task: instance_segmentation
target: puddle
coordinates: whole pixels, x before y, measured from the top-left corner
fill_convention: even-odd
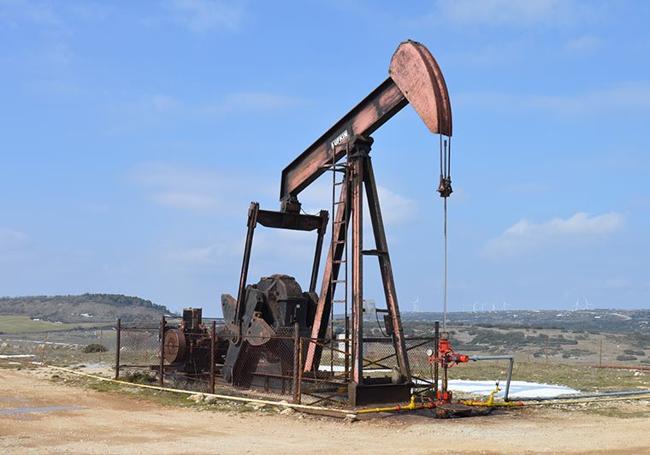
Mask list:
[[[4,408],[0,409],[0,416],[7,415],[39,414],[49,413],[52,412],[67,411],[84,409],[84,407],[71,405],[73,406],[55,406],[33,407],[24,407]]]

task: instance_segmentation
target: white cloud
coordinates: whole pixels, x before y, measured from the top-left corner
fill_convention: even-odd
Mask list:
[[[184,108],[183,104],[179,100],[172,96],[158,93],[158,94],[143,95],[134,100],[128,102],[116,104],[111,109],[122,116],[126,116],[130,119],[144,119],[149,120],[155,118],[159,118],[163,115],[174,114],[180,113]]]
[[[401,195],[386,187],[379,185],[377,187],[383,220],[385,225],[397,225],[407,223],[413,220],[417,213],[417,205],[416,201],[405,196]],[[323,208],[331,213],[332,193],[332,183],[330,175],[326,175],[318,180],[305,190],[299,197],[304,209],[307,213],[316,213]],[[363,222],[370,226],[370,221],[367,215]],[[364,210],[367,211],[367,200],[364,198]],[[338,200],[340,187],[337,187],[336,198]]]
[[[261,92],[243,92],[230,95],[224,100],[223,107],[227,110],[274,110],[294,106],[300,103],[300,99],[289,96],[277,94]]]
[[[644,110],[650,108],[650,83],[640,83],[624,84],[605,89],[572,96],[542,96],[532,97],[528,102],[531,107],[551,111],[562,114],[578,115],[608,112],[615,110]]]
[[[278,111],[301,104],[304,101],[299,98],[286,95],[264,92],[240,92],[227,95],[219,102],[206,104],[197,107],[196,110],[200,115],[217,116],[234,113],[267,112]]]
[[[473,0],[438,0],[437,5],[437,12],[447,21],[460,25],[470,25],[474,24],[499,26],[508,25],[525,27],[532,24],[547,23],[557,23],[569,20],[574,16],[574,3],[569,0],[483,0],[479,1]]]
[[[18,231],[10,229],[4,228],[0,228],[0,253],[5,252],[12,251],[25,245],[28,241],[29,237],[25,233]]]
[[[457,49],[445,58],[457,66],[479,66],[498,67],[508,65],[521,61],[529,55],[530,44],[523,39],[515,41],[502,42],[489,42],[467,48]]]
[[[588,54],[593,52],[599,48],[601,43],[600,39],[596,37],[589,35],[585,35],[569,40],[565,45],[565,50],[570,53],[577,54]]]
[[[597,115],[619,111],[647,111],[650,107],[650,82],[638,82],[622,84],[603,89],[568,95],[521,95],[502,93],[465,93],[457,96],[457,102],[463,105],[495,112],[512,111],[538,111],[547,112],[558,116],[581,117],[587,115]]]
[[[494,258],[518,256],[536,250],[569,242],[586,241],[597,238],[601,238],[621,230],[624,224],[624,218],[621,214],[614,212],[591,216],[583,212],[579,212],[568,218],[555,218],[542,223],[535,223],[524,219],[519,221],[507,229],[498,237],[488,241],[482,252],[486,257]]]
[[[552,187],[548,183],[532,182],[521,182],[519,183],[508,183],[503,186],[503,191],[518,194],[529,194],[544,193],[550,191]]]
[[[311,266],[317,237],[315,232],[306,232],[272,229],[257,228],[255,232],[252,254],[253,258],[250,271],[253,276],[271,273],[278,271],[277,267],[286,267],[286,264],[301,264]],[[163,258],[173,264],[184,267],[198,267],[238,269],[241,264],[241,260],[244,249],[245,233],[245,224],[242,228],[242,223],[245,219],[231,221],[241,227],[236,233],[223,231],[218,235],[220,241],[203,245],[186,247],[160,248],[165,252]]]
[[[153,109],[157,111],[169,111],[174,109],[178,106],[178,102],[172,97],[167,95],[156,94],[144,100],[144,104],[148,107]]]
[[[0,0],[0,22],[12,26],[16,26],[22,22],[30,22],[36,25],[43,26],[51,26],[58,27],[63,24],[59,16],[50,5],[49,3],[24,0]]]
[[[244,191],[252,194],[256,191],[250,184],[244,187],[235,176],[226,172],[218,172],[214,170],[204,170],[188,167],[175,166],[164,164],[150,164],[141,166],[132,173],[132,180],[144,188],[150,200],[159,205],[171,208],[199,212],[211,212],[219,210],[242,212],[240,204],[245,197]]]
[[[383,186],[378,186],[379,200],[380,200],[382,216],[385,224],[390,225],[394,225],[406,223],[413,220],[417,212],[417,205],[415,201],[399,194]]]
[[[237,253],[241,255],[243,248],[235,250],[234,245],[226,243],[215,243],[206,246],[175,249],[168,252],[166,258],[170,261],[177,264],[187,266],[205,266],[209,267],[223,265],[231,265]]]
[[[214,209],[218,206],[217,198],[207,194],[202,194],[197,192],[162,191],[153,195],[152,199],[159,204],[165,206],[173,208],[202,211],[208,211]]]
[[[170,0],[169,6],[174,16],[174,20],[194,32],[200,33],[215,30],[221,30],[236,31],[240,26],[243,15],[243,7],[237,2],[217,0]]]
[[[303,103],[302,99],[286,95],[263,92],[239,92],[225,95],[220,101],[193,103],[172,95],[159,93],[140,96],[136,99],[110,104],[106,109],[115,119],[114,125],[109,130],[114,133],[119,133],[136,129],[146,126],[155,126],[179,119],[184,120],[202,118],[220,118],[227,115],[276,112]]]

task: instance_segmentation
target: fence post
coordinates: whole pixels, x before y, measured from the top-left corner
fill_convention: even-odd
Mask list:
[[[46,363],[46,352],[48,344],[49,334],[49,332],[46,332],[45,335],[44,342],[43,340],[42,346],[43,346],[41,354],[41,363],[44,364]]]
[[[213,321],[211,328],[211,339],[210,362],[210,386],[209,390],[211,394],[215,394],[215,371],[216,337],[216,321]]]
[[[439,358],[440,340],[439,321],[435,321],[434,326],[434,362],[433,366],[434,374],[433,378],[434,382],[433,387],[434,399],[438,400],[439,380]]]
[[[115,348],[116,346],[115,363],[115,379],[119,379],[120,367],[120,361],[121,339],[121,320],[122,319],[118,318],[116,324],[116,343]]]
[[[603,339],[601,335],[599,346],[599,367],[602,368],[603,350]]]
[[[349,326],[350,320],[349,316],[345,316],[345,343],[344,352],[345,350],[344,357],[344,366],[345,374],[344,372],[345,381],[348,382],[349,378],[349,365],[350,347]]]
[[[293,403],[300,403],[299,386],[299,375],[300,363],[299,359],[300,353],[300,327],[298,322],[294,322],[294,333],[293,342],[294,346],[293,361],[293,384],[292,388],[293,392]]]
[[[302,391],[301,393],[302,382],[302,378],[304,365],[303,360],[303,338],[299,338],[298,343],[299,347],[298,352],[298,369],[297,392],[297,404],[301,404],[301,399]]]
[[[164,314],[161,318],[160,329],[160,354],[159,377],[159,385],[162,386],[164,385],[164,331],[166,322]]]

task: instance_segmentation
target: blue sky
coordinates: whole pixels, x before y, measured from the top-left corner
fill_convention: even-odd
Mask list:
[[[454,118],[453,177],[455,192],[450,201],[450,309],[602,307],[647,308],[650,301],[650,181],[650,59],[649,2],[532,0],[434,1],[408,6],[393,2],[323,0],[287,2],[183,0],[101,2],[0,0],[0,295],[63,294],[110,292],[141,296],[175,309],[202,305],[208,314],[217,314],[221,292],[236,293],[248,203],[255,199],[265,208],[276,209],[281,170],[311,142],[385,78],[393,50],[408,37],[424,43],[438,60],[449,87]],[[409,106],[374,135],[373,159],[384,212],[402,309],[441,310],[442,204],[436,192],[438,137],[432,136]],[[251,281],[277,271],[293,275],[307,287],[313,236],[259,229],[254,247]],[[301,201],[309,212],[329,207],[327,178],[306,191]],[[367,259],[366,296],[381,301],[377,267]]]

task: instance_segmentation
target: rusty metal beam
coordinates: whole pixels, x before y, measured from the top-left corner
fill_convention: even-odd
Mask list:
[[[370,146],[366,147],[355,147],[353,154],[349,159],[350,167],[352,222],[352,240],[351,244],[352,274],[352,372],[351,377],[353,382],[360,385],[363,381],[363,196],[364,166]]]
[[[254,231],[257,224],[257,217],[260,210],[258,202],[251,202],[248,213],[247,228],[247,232],[240,276],[240,280],[238,288],[237,302],[234,317],[234,321],[238,327],[236,336],[241,338],[241,321],[243,313],[244,302],[243,302],[249,267],[253,240]]]
[[[336,288],[336,284],[341,266],[341,260],[344,252],[345,240],[349,224],[350,212],[347,206],[349,202],[349,183],[345,180],[341,186],[338,207],[334,216],[333,227],[333,246],[328,249],[328,256],[324,267],[321,291],[317,306],[312,329],[311,339],[308,346],[302,371],[308,372],[318,368],[322,347],[314,340],[323,340],[326,336],[332,302]]]
[[[259,209],[257,215],[257,223],[266,227],[292,230],[307,231],[311,231],[321,229],[323,225],[323,218],[328,218],[328,212],[324,210],[320,212],[320,215],[313,215],[272,211]]]
[[[323,241],[324,234],[326,233],[328,221],[329,221],[329,215],[327,211],[321,209],[320,215],[321,221],[321,225],[318,229],[317,234],[317,239],[312,267],[312,272],[310,282],[309,292],[315,293],[317,284],[319,267],[321,258]]]
[[[452,136],[451,110],[448,92],[442,73],[436,61],[426,47],[419,43],[410,40],[400,44],[391,60],[388,78],[319,138],[282,171],[280,198],[284,206],[326,171],[331,162],[332,149],[336,149],[336,160],[343,158],[346,152],[345,147],[336,147],[358,136],[369,136],[410,102],[431,132]]]
[[[297,195],[326,171],[332,160],[332,148],[336,148],[335,157],[337,161],[344,157],[346,153],[345,147],[337,147],[358,135],[369,135],[409,103],[392,80],[388,78],[378,87],[318,139],[282,171],[281,191],[280,200]]]
[[[368,207],[373,230],[386,302],[392,326],[392,338],[400,372],[407,382],[411,380],[411,375],[408,356],[404,339],[400,314],[395,284],[381,211],[376,183],[370,157],[364,159],[365,169],[364,180],[368,202]]]

